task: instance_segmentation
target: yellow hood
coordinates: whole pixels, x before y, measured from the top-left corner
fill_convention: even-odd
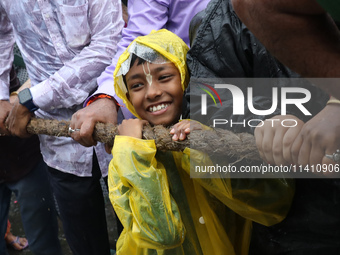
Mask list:
[[[180,73],[181,77],[181,82],[183,90],[187,87],[189,81],[189,77],[186,62],[186,56],[189,49],[182,39],[173,33],[165,29],[162,29],[157,31],[153,30],[149,35],[137,37],[129,46],[120,57],[116,66],[114,73],[114,86],[116,94],[121,98],[128,109],[134,115],[139,118],[139,117],[134,108],[126,96],[127,91],[126,86],[123,80],[123,76],[128,72],[127,66],[130,67],[131,56],[137,46],[145,46],[155,51],[160,54],[168,60],[172,62],[178,69]]]

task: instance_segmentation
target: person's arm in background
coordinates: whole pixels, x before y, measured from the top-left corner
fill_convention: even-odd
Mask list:
[[[91,91],[95,90],[95,82],[92,82],[110,62],[117,49],[117,43],[120,39],[123,25],[121,5],[120,2],[112,3],[111,1],[93,0],[88,2],[88,22],[91,35],[91,41],[89,45],[85,47],[71,61],[66,62],[64,66],[46,80],[31,88],[32,96],[36,105],[43,110],[59,108],[69,108],[75,105],[81,104]],[[25,107],[16,102],[6,122],[9,127],[12,134],[17,136],[26,137],[29,135],[26,130],[27,124],[31,116],[31,112]],[[114,116],[117,112],[110,112]],[[78,126],[74,128],[82,128]]]
[[[98,89],[93,95],[99,94],[101,93],[113,96],[115,95],[114,90],[112,90],[113,82],[113,75],[117,61],[120,56],[128,46],[136,37],[145,35],[149,34],[153,30],[158,30],[164,27],[168,20],[168,7],[160,3],[160,1],[154,0],[128,0],[128,12],[129,18],[128,22],[127,27],[122,30],[122,37],[118,44],[117,48],[117,52],[114,57],[110,66],[107,67],[97,80],[98,84]]]
[[[117,48],[117,52],[111,63],[99,77],[97,80],[98,88],[85,102],[85,104],[94,97],[101,94],[108,95],[115,98],[118,103],[122,105],[122,102],[115,94],[113,86],[113,75],[117,61],[126,48],[136,37],[149,34],[153,30],[158,30],[165,27],[165,26],[168,21],[168,7],[157,0],[128,0],[128,12],[129,18],[127,26],[122,32],[122,38],[119,42]],[[81,131],[72,134],[72,138],[84,146],[94,146],[96,143],[92,136],[94,127],[96,122],[111,123],[117,122],[117,116],[109,113],[113,112],[117,113],[117,108],[112,99],[105,98],[98,98],[92,103],[74,114],[71,121],[71,127],[77,128],[81,127]],[[133,116],[125,107],[121,107],[124,117],[127,119]]]
[[[242,20],[259,39],[271,52],[275,56],[289,67],[306,77],[329,78],[340,78],[340,34],[338,29],[332,19],[320,5],[315,0],[311,1],[300,0],[296,1],[271,1],[263,0],[259,1],[247,0],[232,0],[235,10]],[[333,155],[339,147],[340,142],[339,129],[339,106],[335,104],[331,104],[326,106],[323,110],[303,125],[303,127],[290,147],[290,157],[291,163],[304,166],[308,165],[325,164],[327,165],[337,163],[325,156],[326,154]],[[312,79],[313,83],[339,99],[340,97],[339,82],[335,79]]]
[[[318,78],[340,78],[340,33],[332,19],[320,5],[314,0],[288,0],[282,1],[260,0],[232,0],[235,11],[240,18],[246,25],[274,56],[290,68],[303,76],[309,78],[313,77]],[[339,85],[335,80],[329,81],[326,85],[325,81],[315,84],[340,100],[340,94]]]
[[[10,132],[6,128],[5,121],[12,107],[9,102],[9,92],[10,72],[12,67],[12,63],[14,58],[13,53],[13,49],[15,40],[11,24],[4,10],[0,7],[0,134],[5,135],[10,135]]]

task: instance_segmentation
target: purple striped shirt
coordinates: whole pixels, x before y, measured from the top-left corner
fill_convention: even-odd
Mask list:
[[[35,112],[38,117],[50,119],[70,119],[73,113],[82,108],[84,101],[97,87],[96,79],[111,62],[117,50],[117,43],[121,37],[121,30],[124,24],[122,19],[121,0],[22,0],[18,1],[8,0],[0,0],[0,100],[8,100],[9,73],[13,58],[13,45],[15,41],[20,49],[26,65],[32,85],[31,91],[34,103],[41,109]],[[91,176],[93,148],[86,148],[69,138],[55,137],[40,135],[41,149],[44,159],[48,165],[61,171],[81,176]],[[111,156],[106,153],[102,144],[98,144],[95,148],[103,175],[106,176]]]

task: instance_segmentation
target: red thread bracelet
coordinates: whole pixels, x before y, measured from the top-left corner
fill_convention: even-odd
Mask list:
[[[104,94],[101,94],[93,96],[91,99],[90,98],[86,105],[87,106],[88,106],[92,103],[98,99],[103,98],[113,99],[113,97],[109,95]],[[114,101],[116,102],[115,99]]]

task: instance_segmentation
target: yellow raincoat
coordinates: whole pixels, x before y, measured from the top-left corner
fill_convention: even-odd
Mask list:
[[[161,152],[157,150],[153,140],[145,140],[124,136],[116,136],[112,150],[113,158],[109,167],[109,194],[111,202],[124,227],[123,231],[117,243],[117,255],[145,255],[149,254],[166,255],[177,255],[181,254],[192,255],[200,254],[211,255],[219,255],[248,254],[251,231],[251,222],[255,221],[265,225],[270,225],[280,222],[285,216],[289,208],[293,193],[292,185],[283,179],[235,179],[225,178],[203,179],[190,179],[190,165],[214,165],[207,154],[187,148],[182,152]],[[166,30],[161,30],[144,37],[139,37],[135,40],[153,49],[164,55],[164,51],[169,53],[167,57],[179,68],[182,78],[183,89],[187,83],[187,72],[185,62],[186,46],[177,36]],[[115,76],[115,91],[125,102],[129,110],[135,111],[125,96],[126,89],[122,78]],[[121,57],[116,68],[115,75],[122,63],[129,58],[128,49]]]

